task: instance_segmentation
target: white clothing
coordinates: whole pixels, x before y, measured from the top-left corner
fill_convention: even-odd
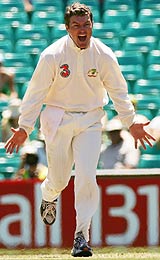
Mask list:
[[[47,107],[42,111],[41,116],[41,131],[45,136],[45,140],[46,138],[48,142],[53,142],[54,137],[56,133],[58,127],[62,119],[65,112],[64,110],[58,107],[49,106],[45,106]]]
[[[75,163],[75,208],[77,213],[76,218],[77,218],[76,233],[82,231],[87,241],[89,240],[89,236],[88,232],[92,216],[96,211],[99,199],[98,192],[98,187],[96,181],[96,169],[100,151],[101,141],[101,119],[105,112],[100,108],[87,113],[83,112],[79,113],[65,112],[57,130],[54,140],[51,140],[50,135],[52,136],[52,123],[45,110],[42,112],[41,119],[42,128],[43,130],[46,124],[48,125],[47,132],[43,131],[46,141],[46,147],[48,159],[48,173],[47,177],[42,184],[42,198],[47,201],[52,201],[59,196],[70,180],[73,163]],[[50,106],[47,110],[49,114],[55,109]]]
[[[28,134],[33,130],[36,119],[40,112],[43,103],[53,106],[59,107],[67,111],[91,111],[106,104],[106,91],[107,91],[114,104],[119,116],[123,123],[128,127],[133,124],[135,115],[133,106],[129,99],[127,92],[127,85],[122,75],[118,64],[116,58],[111,49],[93,37],[91,37],[89,48],[81,50],[75,46],[75,45],[69,35],[63,37],[45,49],[42,53],[23,100],[21,108],[21,115],[19,120],[19,124]]]
[[[127,85],[121,73],[116,58],[111,49],[91,36],[90,45],[87,49],[81,50],[77,48],[69,35],[63,37],[45,49],[42,53],[23,100],[21,108],[21,115],[19,119],[19,126],[24,129],[28,134],[33,130],[35,122],[40,113],[43,104],[46,104],[46,110],[42,111],[41,120],[42,130],[45,137],[46,147],[48,162],[48,174],[46,179],[42,184],[42,196],[44,200],[52,201],[59,196],[62,191],[67,185],[71,175],[71,171],[74,159],[75,165],[75,196],[76,222],[76,232],[82,231],[87,241],[89,240],[88,231],[92,217],[97,208],[98,200],[98,187],[96,181],[96,170],[101,144],[101,125],[100,121],[104,113],[102,109],[105,103],[106,95],[106,91],[108,92],[122,121],[128,127],[133,124],[135,115],[133,106],[129,99],[127,91]]]

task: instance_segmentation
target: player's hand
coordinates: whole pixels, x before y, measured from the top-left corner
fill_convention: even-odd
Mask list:
[[[138,144],[138,140],[139,140],[143,148],[146,150],[145,142],[149,144],[149,146],[153,146],[151,142],[149,141],[151,140],[156,141],[155,138],[144,130],[144,127],[148,125],[151,122],[146,122],[148,123],[134,123],[134,124],[130,126],[129,130],[133,137],[135,141],[135,147],[137,150]]]
[[[11,128],[11,130],[13,133],[13,134],[6,143],[5,146],[6,152],[12,154],[15,148],[16,153],[18,153],[20,146],[24,143],[27,138],[27,134],[25,130],[20,128],[17,129]]]

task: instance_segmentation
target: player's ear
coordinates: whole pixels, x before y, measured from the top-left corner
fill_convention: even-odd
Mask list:
[[[68,25],[65,25],[66,30],[68,31],[69,27]]]

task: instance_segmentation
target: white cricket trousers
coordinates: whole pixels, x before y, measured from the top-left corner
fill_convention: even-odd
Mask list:
[[[82,112],[65,112],[57,129],[53,140],[50,139],[49,133],[44,131],[48,164],[48,175],[41,185],[42,193],[42,198],[47,201],[52,201],[58,197],[68,184],[71,176],[73,164],[75,163],[75,170],[74,187],[75,199],[76,221],[76,228],[75,233],[82,231],[86,240],[89,241],[89,229],[92,217],[94,214],[97,208],[99,200],[99,192],[96,180],[96,170],[100,152],[101,142],[101,128],[102,130],[101,120],[104,115],[103,109],[99,108],[86,113]],[[47,112],[41,121],[44,130],[46,125],[50,123],[47,119]]]

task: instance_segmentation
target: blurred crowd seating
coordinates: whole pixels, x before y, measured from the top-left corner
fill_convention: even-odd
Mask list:
[[[154,117],[160,114],[160,101],[159,97],[160,93],[160,32],[160,0],[80,0],[79,2],[89,5],[92,10],[94,17],[94,24],[93,35],[98,38],[110,47],[115,53],[119,62],[122,72],[128,84],[129,93],[136,101],[135,107],[139,114],[147,116],[150,120]],[[15,74],[15,83],[19,98],[22,99],[28,86],[28,83],[38,60],[40,52],[47,46],[62,36],[66,34],[63,17],[64,12],[66,5],[71,4],[74,0],[33,0],[33,8],[32,12],[28,14],[24,8],[24,2],[21,0],[17,1],[13,0],[0,0],[0,51],[4,56],[4,66],[12,68]],[[5,155],[4,148],[0,148],[0,170],[2,176],[4,172],[13,173],[17,164],[18,166],[18,155],[13,159],[9,156]],[[111,119],[116,113],[111,102],[104,108],[109,119]],[[6,109],[7,102],[0,101],[0,108],[1,120],[3,110]],[[144,158],[149,155],[143,155]]]

